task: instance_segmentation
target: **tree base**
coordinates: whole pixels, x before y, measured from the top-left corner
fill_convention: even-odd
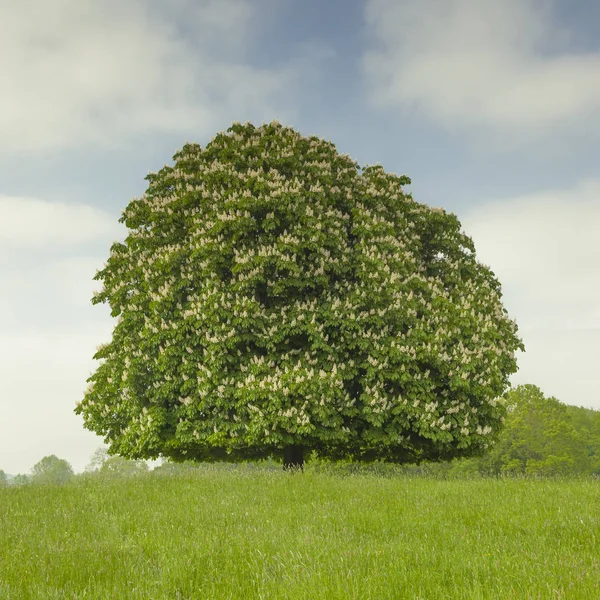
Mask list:
[[[284,447],[283,456],[283,469],[286,471],[302,471],[304,463],[304,447],[297,445]]]

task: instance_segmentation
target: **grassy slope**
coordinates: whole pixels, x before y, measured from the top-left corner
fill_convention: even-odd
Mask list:
[[[311,473],[297,475],[274,472],[228,471],[209,468],[174,476],[152,474],[133,480],[82,480],[62,488],[29,486],[0,489],[0,598],[23,600],[31,598],[242,599],[367,599],[558,598],[600,599],[600,488],[597,481],[559,481],[503,480],[448,481],[410,478],[344,477]]]

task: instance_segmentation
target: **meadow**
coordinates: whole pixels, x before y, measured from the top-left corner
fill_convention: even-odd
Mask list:
[[[154,473],[127,479],[81,476],[62,486],[26,485],[0,488],[0,598],[5,599],[271,599],[427,599],[600,599],[600,482],[596,479],[567,480],[497,479],[450,480],[403,476],[386,477],[369,474],[342,475],[308,470],[303,474],[244,467],[233,469],[208,466],[176,474]]]

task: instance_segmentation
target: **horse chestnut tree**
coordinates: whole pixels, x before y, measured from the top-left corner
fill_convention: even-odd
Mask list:
[[[92,302],[109,304],[116,321],[111,341],[94,354],[100,362],[76,411],[89,429],[104,436],[111,452],[130,458],[167,457],[174,460],[253,460],[271,456],[283,458],[285,467],[301,466],[307,454],[334,459],[405,462],[443,459],[480,453],[498,433],[505,409],[499,399],[516,369],[515,350],[524,348],[502,303],[500,285],[492,271],[477,261],[474,246],[454,214],[416,202],[403,189],[409,178],[386,173],[381,166],[361,167],[348,156],[339,154],[333,144],[272,122],[261,126],[236,123],[205,146],[187,143],[174,157],[174,164],[149,175],[146,194],[130,202],[121,218],[129,230],[125,241],[113,243],[108,261],[95,278],[103,283]]]

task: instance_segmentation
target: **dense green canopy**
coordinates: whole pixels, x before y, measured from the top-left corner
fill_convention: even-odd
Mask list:
[[[501,302],[500,285],[491,270],[477,261],[473,244],[454,215],[416,202],[403,189],[411,180],[386,173],[380,165],[362,168],[348,156],[338,154],[333,144],[273,123],[261,126],[235,124],[204,147],[188,143],[174,157],[175,164],[148,176],[147,193],[129,203],[121,218],[130,231],[124,243],[114,243],[107,263],[95,278],[103,283],[93,302],[108,302],[117,321],[111,341],[94,355],[101,362],[76,413],[83,415],[86,427],[104,436],[112,451],[131,458],[169,457],[178,460],[242,460],[277,455],[292,447],[326,457],[405,462],[470,455],[481,451],[498,432],[506,408],[497,399],[508,386],[508,376],[516,370],[515,351],[523,347]]]

